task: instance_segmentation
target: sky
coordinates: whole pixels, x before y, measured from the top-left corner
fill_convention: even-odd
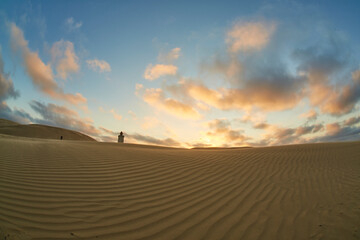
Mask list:
[[[125,142],[190,148],[195,147],[222,147],[265,146],[310,143],[360,140],[360,30],[360,2],[356,0],[334,1],[293,1],[289,0],[267,1],[74,1],[32,1],[4,0],[0,3],[0,117],[24,124],[43,124],[71,129],[82,132],[100,141],[115,142],[120,131],[125,132]]]

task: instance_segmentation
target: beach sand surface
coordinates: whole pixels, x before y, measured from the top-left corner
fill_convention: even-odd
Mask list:
[[[177,149],[128,144],[104,143],[85,141],[66,141],[18,137],[0,134],[0,239],[193,239],[360,239],[360,142],[314,144],[256,148],[222,149]]]

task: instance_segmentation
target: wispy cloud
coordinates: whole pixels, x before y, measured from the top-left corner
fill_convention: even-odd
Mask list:
[[[99,127],[100,130],[107,134],[111,136],[116,136],[118,133],[103,127]]]
[[[133,120],[137,120],[137,116],[133,111],[129,110],[128,113],[132,118]]]
[[[117,112],[113,109],[112,108],[109,112],[111,113],[116,120],[121,120],[122,118],[122,116],[120,114],[116,113]]]
[[[13,23],[10,25],[11,35],[11,41],[12,47],[14,51],[20,53],[22,57],[23,63],[28,74],[31,78],[34,85],[41,91],[51,97],[55,99],[59,99],[67,101],[73,104],[79,104],[86,103],[88,100],[79,93],[73,94],[64,93],[63,89],[59,87],[54,79],[54,75],[50,64],[45,64],[40,58],[37,52],[33,52],[29,49],[27,40],[25,40],[22,30]]]
[[[86,61],[90,69],[92,69],[94,71],[101,73],[107,72],[111,72],[111,67],[109,63],[104,60],[99,60],[95,58],[96,59],[88,60]]]
[[[174,61],[180,57],[181,53],[181,48],[177,47],[178,48],[173,48],[171,51],[167,52],[161,52],[158,57],[158,61],[161,62],[166,63],[170,63]]]
[[[68,41],[61,40],[59,41],[54,43],[50,51],[51,53],[52,58],[52,62],[56,65],[56,69],[58,74],[62,79],[66,79],[67,78],[69,74],[78,72],[80,68],[78,61],[80,61],[79,60],[74,51],[74,47],[73,43]]]
[[[157,64],[153,66],[152,64],[149,64],[146,69],[144,73],[144,78],[151,81],[159,78],[163,76],[170,75],[174,75],[177,73],[177,69],[178,69],[176,66],[172,65]]]
[[[359,123],[360,123],[360,116],[356,117],[352,117],[344,121],[344,125],[349,126],[355,125]]]
[[[139,133],[136,133],[132,134],[125,134],[125,137],[130,139],[130,141],[134,140],[137,142],[149,144],[153,145],[157,145],[175,147],[180,147],[181,145],[181,143],[171,138],[169,138],[161,139],[150,136],[138,134]]]
[[[315,121],[317,119],[318,115],[318,114],[314,109],[310,109],[309,111],[304,113],[300,115],[302,118],[306,118],[309,121]]]
[[[320,132],[324,130],[324,126],[321,124],[305,125],[294,128],[278,127],[280,126],[265,123],[265,128],[266,133],[262,139],[252,145],[275,145],[292,144],[296,143],[297,144],[308,142],[312,139],[311,137],[303,138],[306,136]]]
[[[162,90],[158,88],[156,89],[152,88],[150,89],[146,89],[144,94],[143,97],[144,101],[151,105],[152,106],[165,111],[180,118],[191,119],[197,119],[201,118],[201,114],[189,104],[186,104],[179,101],[175,99],[170,98],[166,98]]]
[[[276,28],[276,26],[274,23],[264,22],[236,22],[233,26],[228,32],[226,41],[229,47],[229,52],[235,53],[239,51],[258,50],[264,48],[269,41],[272,35]]]
[[[71,18],[67,18],[65,22],[66,28],[67,26],[68,31],[70,31],[70,32],[78,29],[82,26],[82,22],[81,21],[77,22],[76,22],[73,17],[69,17]]]

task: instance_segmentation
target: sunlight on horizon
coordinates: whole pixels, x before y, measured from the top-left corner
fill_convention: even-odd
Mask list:
[[[1,1],[0,9],[0,117],[25,124],[36,123],[72,129],[88,135],[100,141],[115,142],[120,131],[126,132],[125,142],[189,148],[196,147],[220,147],[263,146],[340,141],[360,140],[360,33],[358,29],[360,3],[356,2],[341,3],[336,1],[266,1],[238,2],[234,1],[198,3],[192,2],[153,2],[83,1],[66,2],[24,1]]]

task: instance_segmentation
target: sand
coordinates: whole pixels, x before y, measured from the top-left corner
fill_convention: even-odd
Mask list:
[[[277,147],[232,149],[177,149],[125,144],[37,139],[0,135],[0,239],[360,239],[360,142],[315,144]]]
[[[38,124],[34,124],[24,125],[11,121],[4,119],[0,119],[0,134],[33,138],[56,139],[60,139],[61,136],[63,136],[63,140],[69,140],[90,141],[94,141],[96,140],[86,135],[79,132],[57,127],[50,126]]]

